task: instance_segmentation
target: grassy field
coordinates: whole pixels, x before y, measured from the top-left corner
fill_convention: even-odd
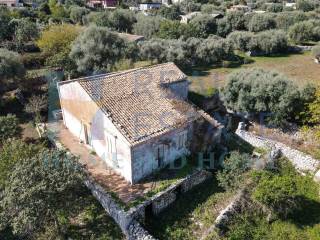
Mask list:
[[[234,71],[245,68],[253,68],[257,67],[261,68],[268,69],[280,72],[286,75],[296,83],[300,86],[304,85],[308,83],[320,84],[320,65],[314,63],[312,56],[310,52],[303,53],[305,54],[284,55],[276,57],[252,57],[253,63],[233,68],[213,67],[196,67],[192,69],[192,71],[188,72],[189,79],[192,81],[191,90],[199,93],[203,93],[209,88],[218,88],[224,86],[228,74]]]

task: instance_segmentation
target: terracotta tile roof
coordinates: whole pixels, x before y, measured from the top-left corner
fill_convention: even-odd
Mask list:
[[[151,138],[172,130],[193,120],[199,116],[194,108],[184,101],[175,99],[169,96],[172,93],[167,86],[170,83],[186,80],[186,75],[173,63],[167,63],[120,72],[111,74],[95,76],[77,80],[80,84],[97,104],[113,122],[118,129],[127,139],[133,145],[138,144]]]

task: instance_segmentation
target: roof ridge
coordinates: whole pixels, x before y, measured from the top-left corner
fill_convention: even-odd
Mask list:
[[[100,74],[84,77],[83,77],[72,79],[65,81],[58,82],[58,85],[61,85],[77,81],[77,82],[82,81],[80,82],[86,81],[99,80],[104,77],[118,76],[121,75],[146,69],[154,68],[158,67],[172,64],[176,66],[174,63],[175,62],[164,62],[166,63],[161,63],[157,64],[144,66],[136,68],[124,70],[122,71],[108,73]],[[178,67],[179,71],[182,71],[179,69]]]
[[[154,68],[171,64],[176,65],[172,62],[165,62],[167,63],[163,63],[152,65],[144,66],[136,68],[124,70],[122,71],[115,72],[104,74],[98,75],[94,75],[90,77],[86,77],[77,79],[74,80],[83,81],[87,81],[94,77],[96,79],[91,79],[94,80],[99,80],[98,78],[106,76],[110,77],[117,76],[129,73],[136,72],[140,70],[151,69],[149,68]],[[181,71],[180,68],[179,70]]]

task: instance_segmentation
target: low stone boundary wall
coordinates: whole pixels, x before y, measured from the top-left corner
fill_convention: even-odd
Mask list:
[[[289,159],[298,171],[303,173],[308,172],[315,174],[319,169],[320,165],[320,161],[311,157],[311,156],[290,147],[284,144],[270,139],[255,135],[242,129],[243,128],[239,126],[244,123],[240,123],[238,128],[236,132],[237,135],[247,142],[256,147],[269,148],[275,147],[280,150],[283,155]],[[319,172],[316,174],[320,174]]]
[[[176,200],[179,195],[190,190],[197,185],[202,183],[206,180],[212,177],[212,173],[204,170],[200,170],[192,174],[172,185],[164,191],[160,192],[151,198],[147,200],[141,204],[137,206],[132,208],[128,211],[131,216],[136,219],[140,221],[144,222],[146,217],[146,208],[151,206],[152,214],[157,215],[165,209]]]
[[[93,195],[100,203],[107,213],[112,217],[129,240],[156,240],[153,236],[148,233],[138,221],[144,222],[146,215],[146,207],[151,205],[152,214],[157,215],[175,201],[178,195],[179,194],[188,191],[197,185],[212,177],[210,172],[203,170],[199,170],[183,179],[180,180],[163,191],[157,194],[143,203],[126,211],[118,204],[111,194],[104,190],[99,184],[89,177],[83,182],[91,191]],[[52,137],[47,137],[57,149],[66,150],[60,142]],[[66,154],[72,154],[68,150]]]
[[[239,212],[243,206],[242,207],[244,199],[245,191],[246,190],[242,189],[236,195],[232,201],[226,208],[221,211],[215,221],[212,229],[210,230],[216,229],[220,236],[222,234],[225,227],[233,216]]]
[[[100,203],[106,211],[115,221],[129,240],[155,240],[140,224],[140,223],[129,214],[122,209],[115,201],[112,196],[103,189],[100,185],[89,179],[85,181],[85,185],[90,189],[92,193],[95,197]]]
[[[90,189],[94,197],[99,201],[102,206],[106,211],[110,217],[112,217],[126,236],[128,240],[157,240],[153,236],[149,234],[133,216],[129,214],[121,208],[114,198],[107,192],[97,183],[89,177],[83,183]],[[64,148],[62,144],[57,140],[51,137],[48,137],[49,141],[51,141],[56,148],[58,149],[67,151],[67,154],[72,154]]]

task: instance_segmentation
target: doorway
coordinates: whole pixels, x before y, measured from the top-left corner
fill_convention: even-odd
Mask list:
[[[84,134],[84,138],[85,144],[90,145],[91,143],[90,139],[89,128],[87,124],[83,123]]]

